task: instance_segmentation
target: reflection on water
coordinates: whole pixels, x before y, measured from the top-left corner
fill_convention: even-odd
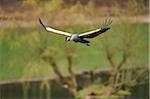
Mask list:
[[[147,83],[145,84],[133,87],[132,90],[132,97],[131,95],[130,99],[149,99],[149,83]]]
[[[1,85],[0,88],[0,99],[72,99],[70,94],[69,93],[66,89],[62,88],[56,80],[51,80],[53,81],[48,81],[48,83],[44,83],[40,81],[24,83],[17,83]],[[149,99],[149,93],[148,89],[149,84],[148,83],[146,84],[137,86],[132,89],[132,96],[127,99]],[[90,84],[90,79],[87,79],[81,76],[77,77],[77,78],[79,85],[80,89],[85,82],[87,83],[89,82]]]
[[[41,87],[41,83],[39,82],[31,82],[27,85],[19,83],[17,84],[11,84],[0,86],[0,99],[72,99],[69,97],[71,97],[69,93],[66,89],[64,89],[61,87],[60,86],[57,82],[53,82],[49,83],[50,87],[51,88],[49,88],[45,86]]]

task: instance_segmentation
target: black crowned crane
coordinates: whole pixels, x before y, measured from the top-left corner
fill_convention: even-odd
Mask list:
[[[87,38],[88,39],[89,38],[93,38],[105,32],[111,28],[107,27],[113,22],[110,20],[105,20],[104,23],[103,23],[101,28],[91,31],[79,34],[73,34],[66,32],[65,32],[58,30],[52,28],[46,25],[42,22],[40,18],[39,17],[39,21],[42,26],[48,31],[53,33],[66,36],[65,42],[66,41],[73,41],[77,43],[77,42],[85,44],[88,46],[89,46],[90,41],[84,40]]]

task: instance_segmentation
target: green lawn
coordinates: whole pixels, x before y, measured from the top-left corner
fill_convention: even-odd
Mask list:
[[[77,44],[73,42],[66,42],[64,41],[64,37],[46,32],[44,29],[37,25],[32,27],[24,28],[20,27],[14,28],[1,28],[0,31],[0,46],[1,44],[0,53],[0,80],[20,79],[24,78],[26,79],[38,77],[50,77],[54,76],[54,74],[50,66],[40,58],[39,53],[39,48],[43,48],[46,46],[56,49],[55,53],[47,53],[53,55],[57,61],[59,65],[62,72],[66,73],[66,69],[67,63],[64,51],[66,47],[69,47],[75,50],[75,56],[73,61],[74,69],[77,71],[91,69],[101,68],[105,67],[109,67],[110,65],[106,58],[106,55],[104,49],[102,49],[103,42],[107,39],[108,43],[112,49],[113,50],[118,49],[115,47],[122,46],[122,39],[120,36],[128,32],[131,32],[133,37],[137,35],[138,34],[137,38],[134,40],[138,43],[135,45],[139,46],[132,49],[137,53],[129,60],[132,61],[127,63],[138,66],[136,65],[144,65],[148,66],[148,32],[149,34],[148,28],[149,28],[148,24],[144,23],[137,23],[133,24],[125,23],[128,25],[113,24],[111,29],[103,35],[91,40],[91,46],[85,46],[81,44]],[[79,25],[81,26],[70,26],[56,27],[59,29],[64,30],[70,32],[76,33],[84,32],[88,30],[96,29],[99,26],[95,25],[93,26],[89,25],[85,25],[87,26]],[[119,53],[118,55],[116,51],[116,57],[115,55],[116,63],[120,58]]]

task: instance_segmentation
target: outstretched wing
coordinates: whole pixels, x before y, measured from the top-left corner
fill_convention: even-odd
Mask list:
[[[61,35],[68,36],[70,36],[73,35],[67,32],[65,32],[51,28],[47,26],[42,22],[40,18],[39,17],[39,21],[42,26],[48,31],[54,33]]]
[[[100,29],[98,29],[88,32],[80,34],[79,33],[79,37],[88,38],[93,38],[105,32],[111,28],[107,27],[113,22],[110,20],[105,20]]]

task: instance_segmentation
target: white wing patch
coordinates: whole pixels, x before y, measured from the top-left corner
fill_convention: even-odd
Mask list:
[[[82,36],[88,35],[99,31],[102,29],[97,29],[92,31],[91,31],[80,34],[79,33],[80,38]]]
[[[61,31],[48,27],[46,27],[46,30],[50,32],[57,33],[58,34],[67,36],[71,36],[72,34],[65,32]]]
[[[47,31],[55,33],[61,35],[68,36],[70,36],[73,35],[67,32],[65,32],[51,28],[47,26],[42,22],[40,18],[39,19],[40,24],[47,30]]]

